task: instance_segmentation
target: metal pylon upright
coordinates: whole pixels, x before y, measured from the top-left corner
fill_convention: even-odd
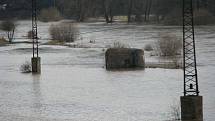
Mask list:
[[[198,78],[197,71],[196,59],[195,42],[195,38],[193,16],[193,1],[191,0],[183,0],[183,46],[184,64],[184,96],[199,96]]]
[[[38,57],[39,56],[38,43],[37,27],[37,0],[32,0],[32,35],[33,49],[33,58],[36,57]]]

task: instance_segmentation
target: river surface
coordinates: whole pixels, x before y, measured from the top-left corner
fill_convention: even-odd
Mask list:
[[[155,26],[149,25],[132,25],[120,24],[108,25],[101,23],[84,23],[79,25],[82,34],[79,41],[75,42],[88,47],[86,48],[71,48],[63,46],[58,46],[40,45],[40,56],[42,59],[42,71],[41,75],[24,74],[20,72],[19,67],[26,61],[30,61],[32,53],[31,48],[31,44],[13,44],[8,46],[0,47],[0,121],[165,121],[170,120],[174,117],[171,114],[172,110],[171,106],[178,106],[180,98],[183,94],[183,71],[180,69],[162,69],[158,68],[132,71],[106,71],[104,67],[104,48],[110,47],[116,40],[132,47],[143,49],[145,44],[154,43],[158,38],[159,33],[173,33],[180,37],[182,35],[181,31],[182,27]],[[200,92],[204,99],[204,121],[215,121],[215,70],[215,26],[201,26],[196,28],[196,43]],[[28,39],[22,39],[30,29],[31,25],[30,21],[19,21],[16,31],[16,39],[13,41],[24,41]],[[39,37],[47,39],[39,40],[46,43],[49,37],[48,30],[49,25],[57,23],[44,23],[38,22]],[[145,60],[149,62],[154,60],[147,56]],[[89,43],[90,40],[94,40],[96,43]]]

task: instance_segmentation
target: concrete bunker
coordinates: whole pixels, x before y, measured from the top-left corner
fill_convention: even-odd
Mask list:
[[[107,70],[116,69],[124,69],[135,68],[139,68],[143,69],[145,67],[144,52],[144,51],[140,49],[130,48],[111,48],[107,50],[105,55],[106,67]]]

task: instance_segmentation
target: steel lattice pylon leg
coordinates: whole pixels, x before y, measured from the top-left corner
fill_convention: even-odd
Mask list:
[[[180,100],[181,104],[181,120],[184,121],[203,121],[203,97],[201,96],[199,96],[198,81],[197,68],[196,61],[195,42],[194,30],[193,13],[193,1],[191,0],[183,0],[183,45],[184,65],[184,96],[181,96]]]
[[[32,0],[32,34],[33,48],[33,57],[38,57],[39,56],[38,47],[38,43],[37,28],[37,0]]]
[[[37,27],[37,0],[32,0],[32,38],[33,48],[32,46],[33,52],[33,56],[31,60],[32,62],[32,73],[40,73],[41,71],[41,62],[40,64],[41,58],[39,57],[38,42]]]
[[[199,95],[198,82],[197,69],[196,65],[196,61],[195,42],[194,32],[193,13],[193,7],[192,0],[183,0],[183,46],[184,64],[184,96],[197,96]]]

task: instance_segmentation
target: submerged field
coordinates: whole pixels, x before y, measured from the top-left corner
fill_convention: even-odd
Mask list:
[[[64,121],[68,120],[77,121],[166,121],[171,119],[172,105],[177,105],[181,96],[183,95],[183,71],[180,69],[162,69],[158,68],[132,71],[106,71],[104,67],[104,50],[112,45],[116,40],[132,47],[143,49],[146,44],[153,43],[158,39],[158,34],[162,32],[175,34],[182,37],[181,27],[158,26],[146,25],[134,25],[118,24],[108,25],[101,23],[84,23],[79,25],[81,34],[80,40],[75,42],[85,48],[73,48],[62,46],[40,45],[40,55],[42,59],[42,71],[41,75],[24,74],[20,73],[19,68],[25,61],[30,61],[32,53],[31,44],[13,44],[8,46],[0,47],[0,121]],[[215,26],[201,26],[196,28],[196,37],[197,55],[200,89],[200,93],[204,98],[204,117],[205,121],[213,121],[215,109],[215,95],[213,94],[215,90],[215,40]],[[20,21],[17,29],[15,41],[29,41],[26,39],[22,39],[31,28],[31,21]],[[38,23],[39,27],[39,37],[43,38],[40,43],[47,43],[49,37],[48,28],[52,23]],[[146,56],[146,62],[157,61],[163,61],[158,58],[153,58]],[[94,40],[96,43],[90,43],[90,40]]]

